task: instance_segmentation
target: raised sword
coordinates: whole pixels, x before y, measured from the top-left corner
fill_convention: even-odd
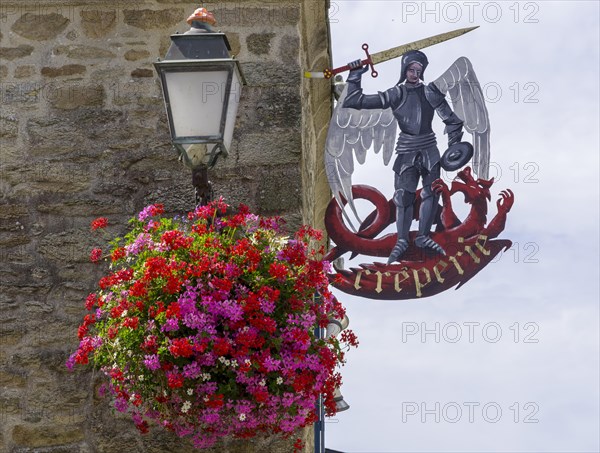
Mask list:
[[[374,68],[374,65],[397,58],[410,51],[414,50],[418,50],[452,39],[478,28],[478,26],[474,26],[455,30],[415,41],[373,54],[369,54],[369,47],[366,43],[361,46],[366,54],[366,58],[361,60],[362,66],[370,65],[372,77],[377,77],[378,73]],[[312,72],[308,71],[304,73],[304,77],[309,78],[322,78],[329,79],[337,74],[350,70],[350,66],[346,65],[333,69],[326,69],[321,72]]]

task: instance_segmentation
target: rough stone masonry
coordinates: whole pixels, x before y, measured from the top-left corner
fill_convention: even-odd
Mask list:
[[[170,33],[186,31],[185,18],[199,5],[195,2],[172,0],[109,1],[101,0],[2,0],[0,12],[0,452],[134,452],[192,451],[190,446],[161,431],[141,437],[127,418],[116,416],[96,392],[100,377],[87,372],[68,373],[63,363],[77,344],[76,329],[84,314],[83,301],[100,277],[101,268],[88,262],[89,250],[98,243],[89,231],[90,220],[103,215],[111,220],[110,235],[124,234],[127,219],[149,203],[162,202],[171,213],[182,213],[194,207],[190,171],[179,163],[171,149],[160,86],[151,62],[167,52]],[[329,195],[322,166],[322,150],[332,103],[329,84],[301,79],[302,70],[329,67],[328,0],[226,1],[202,4],[215,13],[219,28],[227,35],[247,77],[230,158],[220,162],[211,176],[217,196],[223,195],[231,204],[246,203],[261,214],[282,214],[293,228],[304,222],[319,227]],[[290,443],[272,439],[259,442],[228,442],[213,450],[221,452],[290,452]],[[311,451],[309,429],[303,434]]]

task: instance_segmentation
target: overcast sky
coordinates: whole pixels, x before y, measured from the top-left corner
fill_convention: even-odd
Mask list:
[[[513,240],[514,247],[459,290],[416,301],[375,301],[336,293],[348,308],[351,325],[360,338],[360,348],[350,352],[344,374],[343,394],[352,408],[327,423],[326,446],[347,452],[599,452],[599,147],[599,3],[595,1],[541,2],[469,2],[331,1],[330,14],[334,67],[364,56],[361,45],[368,42],[372,53],[452,29],[480,25],[476,31],[425,50],[430,62],[424,77],[432,82],[460,55],[469,57],[487,97],[492,130],[492,176],[496,176],[489,218],[497,212],[494,202],[500,190],[511,188],[517,197],[501,238]],[[354,182],[374,185],[391,198],[393,190],[393,170],[382,165],[379,156],[372,155],[366,164],[355,172]],[[389,88],[399,79],[399,59],[379,65],[377,80],[365,73],[363,86],[368,94]],[[440,147],[444,149],[443,124],[437,117],[434,121]]]

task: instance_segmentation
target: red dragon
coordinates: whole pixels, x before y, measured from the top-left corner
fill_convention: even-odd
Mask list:
[[[442,203],[436,216],[436,228],[430,237],[444,248],[446,255],[430,254],[414,246],[415,231],[410,232],[411,243],[401,262],[388,265],[383,263],[361,264],[360,268],[336,269],[336,273],[330,275],[332,285],[345,292],[375,299],[408,299],[431,296],[457,285],[461,286],[488,264],[501,250],[510,248],[512,244],[510,240],[493,240],[504,230],[507,216],[514,203],[514,195],[510,189],[503,190],[496,204],[498,212],[487,225],[488,203],[491,199],[490,188],[495,180],[474,179],[470,166],[463,168],[449,187],[439,178],[431,186],[440,195]],[[366,199],[375,205],[375,209],[362,223],[357,234],[348,229],[343,220],[342,210],[335,199],[330,202],[325,215],[326,230],[336,245],[330,250],[324,259],[333,261],[348,252],[352,253],[351,259],[357,254],[381,257],[387,257],[396,242],[397,234],[392,233],[377,237],[386,228],[395,221],[395,206],[392,200],[388,200],[376,189],[369,186],[355,185],[352,189],[353,197]],[[466,203],[471,205],[470,211],[462,222],[453,211],[451,196],[462,192]],[[418,220],[419,204],[417,200],[414,209],[414,218]]]

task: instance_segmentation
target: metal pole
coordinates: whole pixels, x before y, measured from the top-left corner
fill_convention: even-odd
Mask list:
[[[314,453],[325,453],[325,436],[324,413],[323,396],[319,395],[316,408],[319,419],[318,421],[314,423]],[[324,338],[324,332],[322,328],[318,326],[315,329],[315,335],[318,340]],[[320,299],[321,299],[320,293],[315,296]]]

